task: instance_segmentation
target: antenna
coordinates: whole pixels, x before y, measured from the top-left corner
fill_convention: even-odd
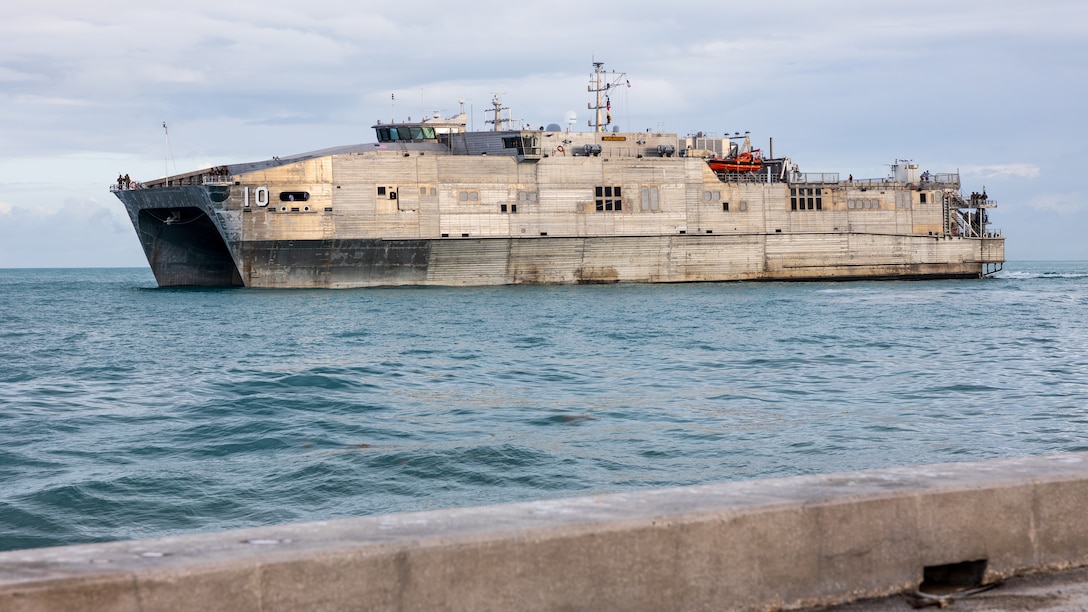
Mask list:
[[[576,123],[577,119],[577,114],[573,111],[568,111],[565,116],[565,120],[567,124],[567,129],[565,130],[569,133],[572,126]]]
[[[164,174],[164,178],[170,176],[169,169],[169,164],[172,160],[172,156],[170,148],[168,129],[167,123],[163,120],[162,125],[164,130],[165,142]],[[176,165],[176,160],[174,166],[175,173],[177,172]]]
[[[492,107],[491,112],[494,112],[494,119],[485,121],[485,123],[494,123],[494,131],[503,131],[505,128],[505,124],[511,120],[502,118],[502,110],[509,110],[508,107],[502,106],[502,102],[500,96],[506,92],[493,92]]]
[[[395,93],[391,93],[391,123],[395,123]]]
[[[606,73],[603,69],[603,62],[593,61],[594,73],[590,75],[590,83],[587,91],[596,94],[595,103],[588,104],[588,109],[596,111],[595,123],[591,120],[588,125],[594,128],[594,132],[603,132],[607,130],[607,125],[612,124],[611,109],[611,90],[625,80],[625,73]],[[602,117],[602,110],[605,111]],[[628,80],[626,85],[630,85]]]

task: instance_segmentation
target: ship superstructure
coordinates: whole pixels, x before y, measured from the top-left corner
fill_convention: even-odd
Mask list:
[[[590,81],[598,116],[591,132],[513,126],[497,93],[491,130],[469,131],[464,111],[451,117],[374,124],[376,141],[252,163],[226,165],[112,188],[127,209],[159,285],[242,285],[256,287],[351,287],[412,284],[433,285],[981,277],[999,270],[1004,262],[1004,238],[989,226],[988,211],[996,205],[984,194],[962,195],[959,174],[921,172],[915,162],[896,160],[888,177],[859,180],[833,173],[801,173],[789,158],[764,157],[747,136],[606,131],[612,109],[602,65],[596,62]]]

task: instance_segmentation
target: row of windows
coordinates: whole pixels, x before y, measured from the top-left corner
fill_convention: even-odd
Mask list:
[[[822,188],[805,188],[791,188],[791,210],[822,210]],[[618,186],[597,186],[595,190],[597,211],[622,211],[622,188]],[[641,187],[641,210],[646,211],[659,211],[659,192],[657,187]],[[852,198],[847,200],[847,209],[881,209],[881,201],[877,198]],[[284,202],[307,202],[310,198],[310,193],[303,191],[286,191],[279,194],[279,201]],[[456,191],[458,201],[462,203],[475,203],[480,201],[479,191],[474,190]],[[896,192],[896,208],[911,209],[909,192]],[[393,200],[397,199],[397,191],[395,187],[378,186],[376,195]],[[538,201],[538,193],[519,191],[518,196],[519,202],[526,204]],[[703,196],[704,201],[717,201],[721,199],[721,191],[704,191]],[[420,196],[436,196],[436,188],[420,187]],[[722,202],[722,210],[729,212],[729,202]],[[920,203],[926,203],[926,193],[919,194]],[[746,206],[742,203],[740,210],[746,210]],[[512,205],[512,212],[516,212],[516,205]],[[506,213],[505,204],[502,211]]]
[[[457,200],[462,203],[476,203],[480,201],[480,193],[476,190],[463,190],[455,192]],[[392,200],[397,199],[397,189],[393,187],[378,186],[377,189],[377,195],[381,197],[387,197]],[[538,198],[537,192],[518,192],[518,199],[520,203],[529,203],[536,202]],[[436,196],[436,188],[432,187],[420,187],[419,192],[421,196]],[[304,199],[308,199],[308,194],[306,194]],[[281,200],[285,199],[281,194]]]
[[[622,202],[623,192],[621,186],[596,186],[595,191],[595,210],[600,211],[622,211]],[[640,192],[641,200],[640,204],[643,211],[658,211],[660,207],[659,187],[641,187]],[[455,192],[458,202],[467,204],[478,203],[480,199],[480,193],[476,190],[464,190]],[[538,193],[518,191],[518,201],[524,204],[533,203],[538,200]],[[397,190],[393,187],[378,186],[377,191],[378,196],[393,199],[397,199]],[[703,197],[705,201],[721,201],[721,191],[705,191]],[[723,211],[729,211],[729,202],[723,202],[722,207]],[[427,195],[428,188],[420,187],[420,195]],[[430,187],[429,194],[432,196],[436,195],[436,188]],[[516,212],[516,205],[511,205],[511,212]],[[746,206],[742,203],[740,210],[747,210]],[[502,207],[502,212],[507,212],[505,203]]]
[[[848,199],[847,204],[848,209],[880,209],[881,207],[880,199],[874,199],[870,198],[868,199]]]
[[[802,187],[790,188],[791,198],[791,210],[822,210],[822,188]]]
[[[622,211],[622,188],[619,186],[597,186],[595,189],[595,205],[597,211]]]

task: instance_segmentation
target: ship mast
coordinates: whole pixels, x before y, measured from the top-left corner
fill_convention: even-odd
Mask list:
[[[494,131],[504,131],[506,123],[511,120],[502,118],[502,110],[509,110],[508,107],[502,106],[500,95],[506,92],[493,92],[492,107],[491,112],[494,112],[494,119],[488,120],[484,122],[494,124]]]
[[[603,71],[603,62],[593,62],[594,70],[587,90],[596,95],[595,102],[587,105],[588,109],[596,111],[595,122],[589,122],[589,127],[593,127],[595,132],[604,132],[612,121],[610,112],[611,106],[609,93],[612,88],[617,86],[625,77],[625,73],[607,73]],[[605,113],[602,118],[602,109]]]

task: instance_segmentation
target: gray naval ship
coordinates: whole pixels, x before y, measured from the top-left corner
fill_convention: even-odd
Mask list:
[[[595,62],[589,85],[592,131],[572,131],[572,126],[514,127],[497,95],[487,131],[468,131],[466,114],[375,124],[376,142],[333,148],[288,157],[208,168],[141,183],[122,181],[111,189],[126,208],[159,286],[342,287],[395,285],[467,285],[774,280],[976,278],[1000,271],[1004,261],[1004,237],[990,226],[988,210],[996,206],[985,193],[962,194],[959,174],[919,172],[919,164],[897,160],[886,178],[845,180],[837,173],[802,173],[791,159],[753,149],[748,136],[609,131],[612,94],[625,85],[624,77]]]

